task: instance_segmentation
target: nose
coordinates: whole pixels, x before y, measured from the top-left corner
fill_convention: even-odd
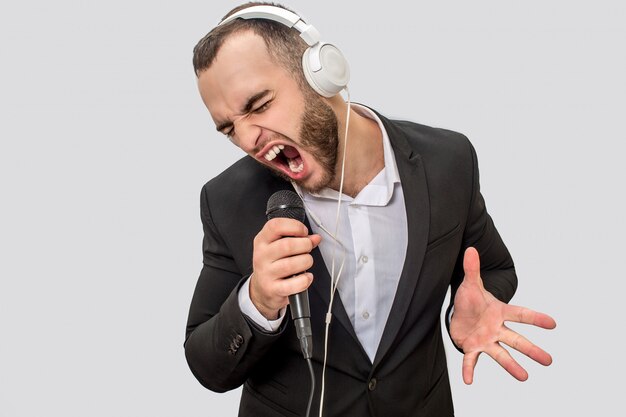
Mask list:
[[[248,117],[243,116],[233,121],[233,125],[235,134],[231,140],[246,153],[253,153],[255,149],[261,133],[261,128],[255,124],[251,123]]]

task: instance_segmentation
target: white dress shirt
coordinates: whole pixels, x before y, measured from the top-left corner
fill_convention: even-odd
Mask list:
[[[341,299],[359,340],[372,362],[378,346],[393,303],[404,262],[408,243],[406,212],[403,192],[393,152],[386,132],[379,118],[370,109],[353,104],[351,108],[360,114],[377,122],[382,134],[385,167],[353,198],[343,194],[337,238],[345,248],[345,261],[337,288]],[[333,254],[335,258],[335,275],[339,269],[344,251],[340,245],[322,231],[318,221],[330,232],[335,233],[338,192],[329,188],[324,189],[317,193],[308,193],[295,186],[296,190],[303,200],[308,212],[312,212],[315,216],[309,216],[311,228],[315,232],[323,237],[319,249],[330,274]],[[261,315],[250,300],[248,281],[239,290],[239,304],[242,311],[256,323],[270,332],[277,330],[284,316],[284,309],[277,320],[269,321]],[[357,138],[347,146],[359,146]]]

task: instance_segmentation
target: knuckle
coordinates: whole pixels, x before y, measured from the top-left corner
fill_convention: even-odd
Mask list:
[[[258,264],[263,264],[264,262],[267,258],[266,251],[259,247],[254,247],[252,255],[253,263]]]
[[[496,357],[496,361],[504,365],[509,364],[511,363],[511,359],[505,349],[504,349],[497,351]]]
[[[275,272],[278,277],[285,277],[289,276],[290,272],[289,262],[282,262],[276,265],[276,267]]]
[[[289,219],[281,218],[273,218],[266,223],[266,228],[267,226],[270,232],[276,233],[285,228],[285,221]]]
[[[290,282],[286,280],[283,280],[280,286],[278,286],[275,294],[283,299],[287,299],[286,298],[293,293],[290,291],[291,287]]]
[[[265,225],[263,229],[269,232],[272,232],[276,230],[276,220],[278,219],[270,219]]]
[[[308,254],[306,254],[305,259],[305,269],[311,268],[313,265],[314,261],[312,255]]]
[[[519,349],[521,340],[520,339],[520,335],[518,334],[516,335],[515,335],[511,343],[511,347],[512,347],[517,350]]]
[[[284,238],[286,239],[282,239],[282,244],[283,248],[286,253],[295,253],[297,250],[297,242],[292,238]]]

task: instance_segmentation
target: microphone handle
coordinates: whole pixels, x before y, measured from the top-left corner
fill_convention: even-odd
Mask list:
[[[309,291],[305,290],[299,293],[290,295],[289,298],[291,313],[293,319],[306,318],[310,318],[310,308],[309,303],[308,292]]]
[[[309,304],[308,291],[304,291],[289,296],[290,308],[292,317],[296,330],[297,337],[300,342],[302,352],[305,359],[310,359],[312,356],[312,332],[310,318],[310,309]]]

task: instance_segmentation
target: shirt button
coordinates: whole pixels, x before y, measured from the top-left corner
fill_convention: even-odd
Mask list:
[[[364,255],[361,257],[361,261],[364,263],[367,263],[368,261],[368,257]]]
[[[369,381],[368,386],[369,391],[374,391],[376,387],[377,383],[377,382],[376,378],[373,378]]]
[[[370,314],[366,311],[362,313],[362,315],[363,319],[367,320],[370,316]]]

